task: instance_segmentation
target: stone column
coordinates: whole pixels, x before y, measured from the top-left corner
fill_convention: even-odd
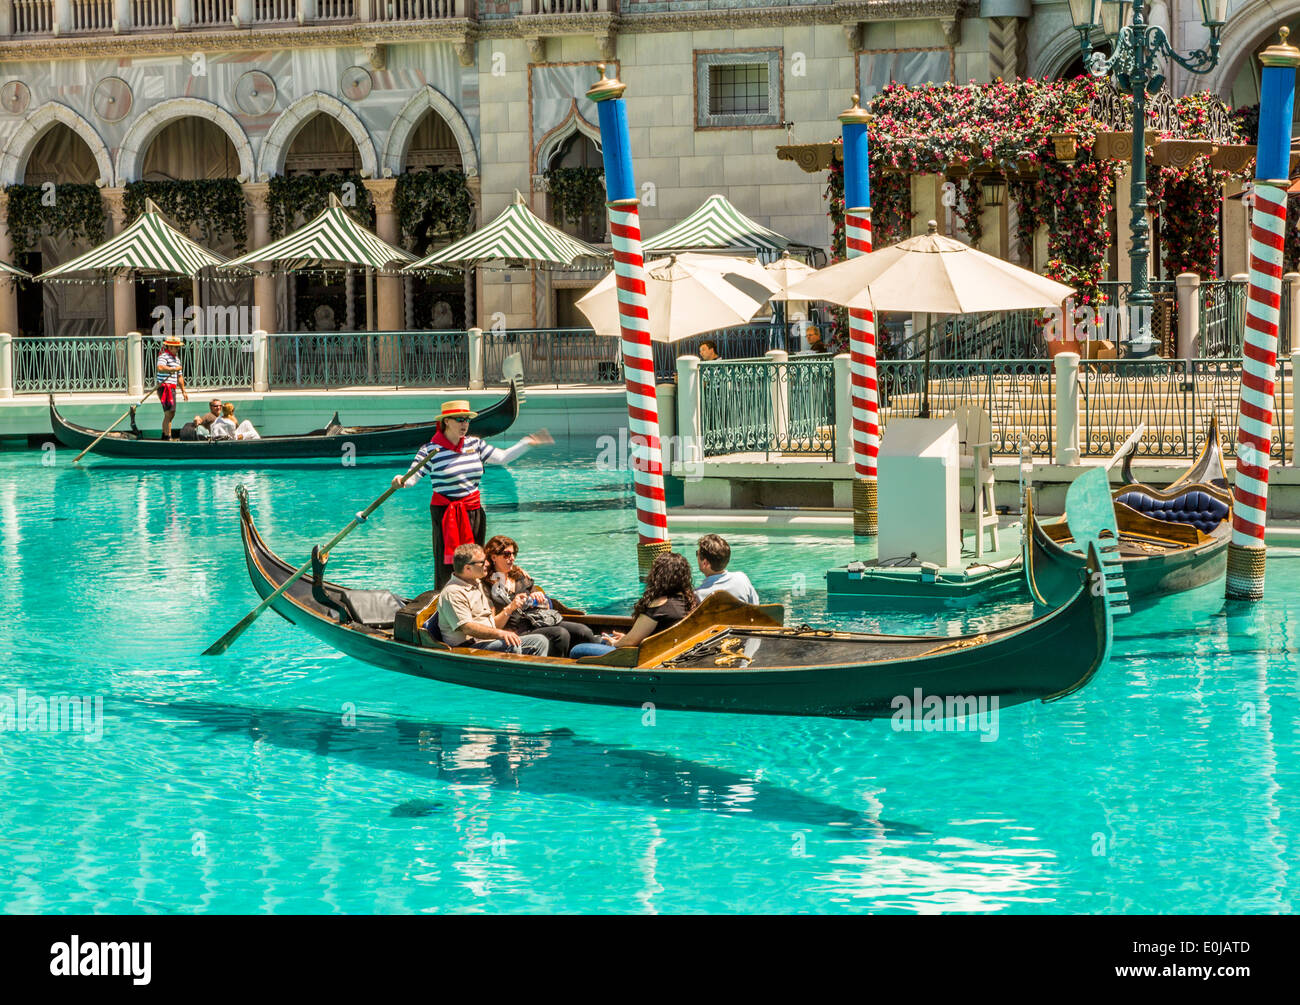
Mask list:
[[[1196,358],[1198,354],[1199,332],[1199,287],[1202,279],[1195,273],[1180,273],[1176,278],[1177,316],[1177,357],[1188,360]]]
[[[1290,357],[1291,368],[1289,392],[1289,401],[1292,411],[1289,443],[1292,453],[1291,466],[1300,465],[1300,449],[1297,445],[1296,437],[1300,430],[1300,410],[1295,405],[1296,383],[1300,378],[1300,348],[1296,348],[1293,341],[1293,350]]]
[[[1058,353],[1054,358],[1055,376],[1055,417],[1056,421],[1055,462],[1059,465],[1072,465],[1078,463],[1080,454],[1079,443],[1079,400],[1078,375],[1080,356],[1076,353]]]
[[[1300,302],[1300,273],[1290,272],[1283,275],[1283,297],[1287,302],[1289,308],[1288,329],[1286,333],[1279,331],[1279,345],[1284,340],[1295,350],[1300,350]]]
[[[772,374],[769,387],[773,425],[772,429],[773,443],[772,449],[778,450],[785,449],[789,444],[789,397],[788,352],[778,349],[766,351],[765,357],[774,365],[770,368]]]
[[[1231,178],[1223,187],[1223,229],[1222,242],[1223,270],[1226,275],[1246,272],[1249,264],[1249,213],[1245,198],[1235,198],[1244,190],[1244,183]]]
[[[268,183],[247,183],[242,186],[246,205],[249,240],[248,246],[250,250],[255,250],[270,244],[269,230]],[[251,320],[253,330],[262,329],[268,332],[278,331],[276,305],[276,277],[258,274],[254,279],[254,316]]]
[[[14,282],[8,277],[2,277],[0,281],[0,332],[7,332],[15,336],[21,336],[18,325],[17,292]],[[0,261],[13,263],[12,241],[7,226],[8,194],[0,188]],[[28,335],[40,335],[40,332],[29,332]]]
[[[123,278],[119,277],[114,280],[113,294],[114,308],[114,318],[113,333],[119,337],[126,337],[136,326],[135,281],[133,277]],[[106,204],[113,235],[119,234],[126,228],[126,214],[124,202],[124,189],[120,187],[103,189],[102,194]],[[174,319],[179,326],[184,323],[180,319]]]
[[[850,356],[846,353],[837,355],[833,358],[834,375],[835,439],[834,459],[837,464],[852,464],[852,419],[850,377]]]
[[[686,451],[691,452],[693,456],[702,457],[702,431],[700,401],[700,360],[697,356],[685,354],[677,358],[677,433]]]
[[[473,390],[482,390],[484,386],[484,342],[482,329],[478,327],[472,327],[467,330],[468,368],[469,376],[468,389]]]
[[[252,333],[253,361],[253,392],[266,393],[269,389],[268,332],[259,328]]]
[[[12,334],[7,331],[0,331],[0,398],[11,398],[13,394],[13,359]]]
[[[143,335],[137,330],[132,330],[128,333],[126,350],[127,391],[128,395],[138,399],[144,392]],[[155,374],[151,373],[151,380]]]
[[[363,182],[374,202],[376,213],[376,233],[383,240],[394,246],[400,246],[399,221],[394,207],[396,179],[368,179]],[[403,325],[404,303],[401,277],[397,275],[376,275],[376,326],[378,331],[400,331]]]

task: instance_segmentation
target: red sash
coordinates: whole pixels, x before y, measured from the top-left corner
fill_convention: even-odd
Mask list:
[[[469,517],[469,512],[481,509],[480,495],[477,491],[459,500],[451,500],[435,492],[431,499],[431,511],[434,506],[446,506],[441,522],[441,530],[444,547],[444,563],[451,563],[456,549],[459,545],[474,542],[473,532]]]
[[[164,411],[171,411],[175,409],[175,405],[176,385],[170,384],[160,384],[157,389],[159,398]]]

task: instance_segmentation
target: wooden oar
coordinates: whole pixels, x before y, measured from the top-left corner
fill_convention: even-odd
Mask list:
[[[265,599],[236,625],[205,651],[202,655],[220,655],[279,597],[312,567],[310,558],[272,594]],[[362,523],[401,486],[391,484],[388,489],[377,498],[364,510],[356,514],[351,522],[333,537],[319,552],[324,560],[338,543]],[[417,462],[402,477],[402,485],[418,471],[424,462]]]
[[[74,458],[73,463],[75,464],[96,446],[98,442],[120,423],[130,415],[132,410],[142,404],[150,397],[156,393],[156,389],[150,389],[136,404],[132,406],[125,412],[111,425],[101,432],[99,436],[84,450]]]

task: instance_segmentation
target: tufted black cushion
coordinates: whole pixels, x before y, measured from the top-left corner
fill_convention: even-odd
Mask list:
[[[1207,493],[1199,490],[1194,490],[1182,494],[1172,500],[1158,500],[1139,492],[1126,492],[1116,500],[1152,518],[1165,521],[1190,524],[1206,534],[1212,532],[1230,514],[1228,505]]]

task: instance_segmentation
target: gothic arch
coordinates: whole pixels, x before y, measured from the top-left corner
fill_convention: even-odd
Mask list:
[[[1055,80],[1080,53],[1079,34],[1073,27],[1066,27],[1053,36],[1030,57],[1026,75],[1035,79],[1048,80]]]
[[[56,102],[47,102],[26,117],[6,146],[0,160],[0,185],[21,184],[28,160],[39,139],[53,126],[60,123],[68,127],[87,144],[99,169],[101,183],[106,186],[113,184],[113,167],[111,154],[102,137],[90,122],[67,106]]]
[[[209,120],[226,134],[231,141],[239,159],[240,173],[244,180],[250,181],[254,179],[256,164],[251,144],[245,132],[233,115],[213,102],[193,97],[179,97],[153,105],[133,122],[123,140],[117,156],[117,184],[122,185],[136,181],[151,141],[164,127],[179,119],[193,117]]]
[[[350,135],[358,148],[362,176],[373,178],[378,175],[378,158],[374,144],[365,126],[354,112],[339,100],[318,90],[302,97],[286,108],[271,126],[262,142],[258,167],[260,177],[269,177],[282,173],[285,157],[294,137],[305,122],[317,113],[324,113],[336,119]]]
[[[598,150],[602,148],[599,128],[587,122],[578,109],[577,101],[575,98],[563,121],[545,134],[537,144],[533,160],[534,174],[542,172],[550,159],[569,138],[579,133],[591,139]]]
[[[412,134],[425,114],[430,111],[437,113],[450,128],[459,148],[463,171],[467,178],[479,175],[479,159],[471,130],[460,111],[452,101],[434,87],[427,85],[412,96],[403,107],[390,128],[383,156],[384,176],[396,176],[404,173],[405,158]]]

